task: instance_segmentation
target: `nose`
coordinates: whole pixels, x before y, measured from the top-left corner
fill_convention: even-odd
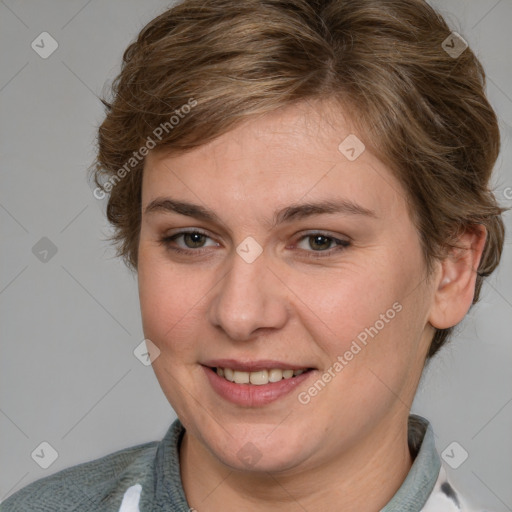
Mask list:
[[[287,288],[271,269],[264,252],[256,259],[249,263],[236,252],[231,256],[228,270],[213,291],[214,295],[209,308],[209,319],[215,327],[222,329],[229,338],[236,341],[248,341],[264,331],[279,329],[284,326],[289,315],[289,310],[286,294]]]

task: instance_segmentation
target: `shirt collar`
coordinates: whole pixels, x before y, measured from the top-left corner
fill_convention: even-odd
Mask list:
[[[408,437],[409,449],[415,458],[411,468],[406,478],[391,500],[380,512],[416,512],[424,506],[432,492],[438,477],[441,467],[441,462],[435,446],[433,429],[427,420],[417,415],[410,415],[408,425]]]

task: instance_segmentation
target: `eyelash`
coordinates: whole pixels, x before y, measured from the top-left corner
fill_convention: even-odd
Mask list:
[[[298,243],[304,239],[315,236],[321,236],[332,241],[337,246],[326,251],[306,251],[307,255],[306,258],[318,259],[332,256],[334,252],[338,252],[347,248],[352,244],[348,241],[335,238],[328,234],[320,232],[312,232],[302,236],[298,239]],[[201,253],[204,248],[192,249],[184,249],[171,245],[177,238],[187,234],[196,234],[211,238],[205,233],[198,230],[192,230],[190,231],[182,231],[169,236],[165,236],[159,239],[159,243],[176,253],[187,255],[191,255],[194,253]]]

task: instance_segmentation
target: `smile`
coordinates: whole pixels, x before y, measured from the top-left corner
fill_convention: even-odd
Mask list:
[[[220,360],[201,365],[212,390],[222,399],[238,406],[251,408],[264,406],[290,395],[300,384],[318,373],[315,368],[300,367],[300,365],[294,366],[278,361],[262,361],[250,363],[243,363],[232,360]]]
[[[228,381],[238,384],[250,384],[258,386],[278,382],[284,379],[290,379],[303,373],[308,371],[308,368],[296,369],[282,369],[278,368],[264,369],[257,371],[245,371],[235,370],[228,368],[216,367],[218,368],[211,368],[216,372],[218,376],[222,377]]]

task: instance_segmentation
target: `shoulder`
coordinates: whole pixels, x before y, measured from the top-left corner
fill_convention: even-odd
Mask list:
[[[0,504],[0,512],[46,512],[73,511],[78,512],[82,510],[89,512],[98,511],[118,510],[123,495],[127,487],[134,484],[134,479],[142,480],[148,471],[152,472],[155,454],[158,447],[158,442],[154,441],[114,452],[103,457],[68,468],[33,482],[15,493]]]

